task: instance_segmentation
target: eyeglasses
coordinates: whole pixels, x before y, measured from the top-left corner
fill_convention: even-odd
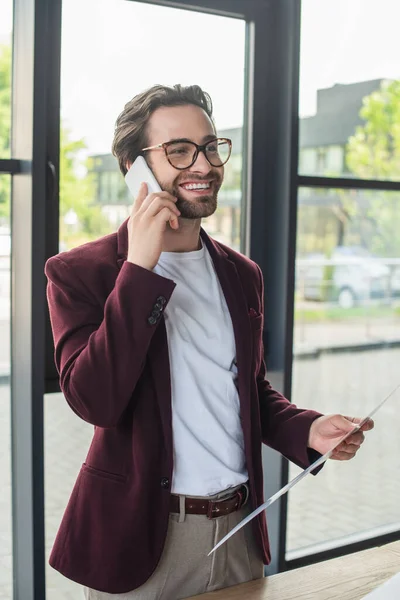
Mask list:
[[[169,162],[175,169],[182,170],[189,168],[195,163],[200,152],[203,152],[210,165],[214,167],[222,167],[229,159],[231,154],[232,144],[231,140],[227,138],[216,138],[200,146],[194,142],[184,139],[167,142],[142,149],[141,152],[146,152],[150,150],[163,149],[165,153],[166,157]]]

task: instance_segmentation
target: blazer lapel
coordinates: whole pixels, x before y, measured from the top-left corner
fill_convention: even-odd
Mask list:
[[[152,374],[157,397],[160,407],[161,418],[166,444],[166,448],[168,452],[172,449],[172,423],[171,400],[171,388],[170,371],[167,336],[164,316],[162,315],[159,323],[153,335],[148,351],[148,359]],[[119,228],[117,234],[117,263],[119,270],[127,259],[128,244],[127,219]]]
[[[117,232],[117,263],[119,270],[127,259],[128,245],[128,237],[127,224],[129,219],[126,219],[119,228]]]
[[[149,364],[152,372],[152,377],[159,405],[162,425],[166,443],[165,447],[167,452],[172,452],[172,411],[171,382],[169,357],[167,336],[164,316],[162,315],[159,323],[149,346],[148,353]]]

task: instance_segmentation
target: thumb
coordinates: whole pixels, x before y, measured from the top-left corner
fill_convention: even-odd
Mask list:
[[[332,424],[339,430],[344,433],[348,433],[352,431],[358,427],[356,423],[354,423],[348,418],[342,415],[334,415],[332,418]]]

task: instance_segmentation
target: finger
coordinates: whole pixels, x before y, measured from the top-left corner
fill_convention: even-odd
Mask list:
[[[141,212],[145,212],[157,199],[165,199],[170,201],[175,204],[176,204],[177,200],[177,198],[173,196],[168,192],[164,191],[153,193],[152,193],[147,196],[141,206]]]
[[[374,428],[374,422],[373,420],[369,418],[360,428],[361,431],[366,431],[370,430]],[[346,416],[345,418],[353,423],[357,425],[360,425],[360,423],[363,423],[364,419]]]
[[[331,423],[340,433],[344,434],[349,433],[355,428],[356,424],[354,423],[354,419],[346,417],[342,415],[336,414],[338,415],[332,415],[331,420],[330,418]]]
[[[154,218],[154,220],[156,220],[161,223],[165,224],[169,221],[171,226],[174,229],[178,229],[179,225],[178,217],[168,207],[163,207],[157,214]]]
[[[364,442],[365,438],[364,434],[359,430],[359,431],[351,435],[345,440],[344,439],[344,444],[348,444],[349,445],[353,444],[359,446]]]
[[[176,217],[171,217],[169,223],[171,227],[171,228],[177,230],[179,227],[179,219]]]
[[[373,429],[375,425],[373,420],[372,419],[368,419],[365,424],[364,423],[360,429],[362,431],[368,431]]]
[[[334,453],[347,452],[345,453],[354,454],[360,449],[360,446],[355,444],[347,444],[344,442],[338,446],[334,449]]]
[[[146,210],[141,212],[144,216],[151,218],[157,215],[163,208],[167,208],[173,213],[178,216],[180,215],[180,212],[176,206],[175,203],[168,199],[156,197],[150,204]]]
[[[343,461],[352,459],[355,455],[356,454],[352,454],[345,452],[339,452],[331,454],[331,458],[332,460],[336,460]]]

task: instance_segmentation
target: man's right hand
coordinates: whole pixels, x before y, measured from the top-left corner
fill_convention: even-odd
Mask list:
[[[169,193],[165,191],[154,193],[147,195],[148,189],[146,183],[142,183],[137,196],[135,200],[130,218],[128,222],[128,253],[127,260],[146,269],[151,270],[156,266],[162,251],[164,235],[168,221],[172,229],[178,229],[179,225],[178,218],[180,213],[175,204],[177,199]]]

